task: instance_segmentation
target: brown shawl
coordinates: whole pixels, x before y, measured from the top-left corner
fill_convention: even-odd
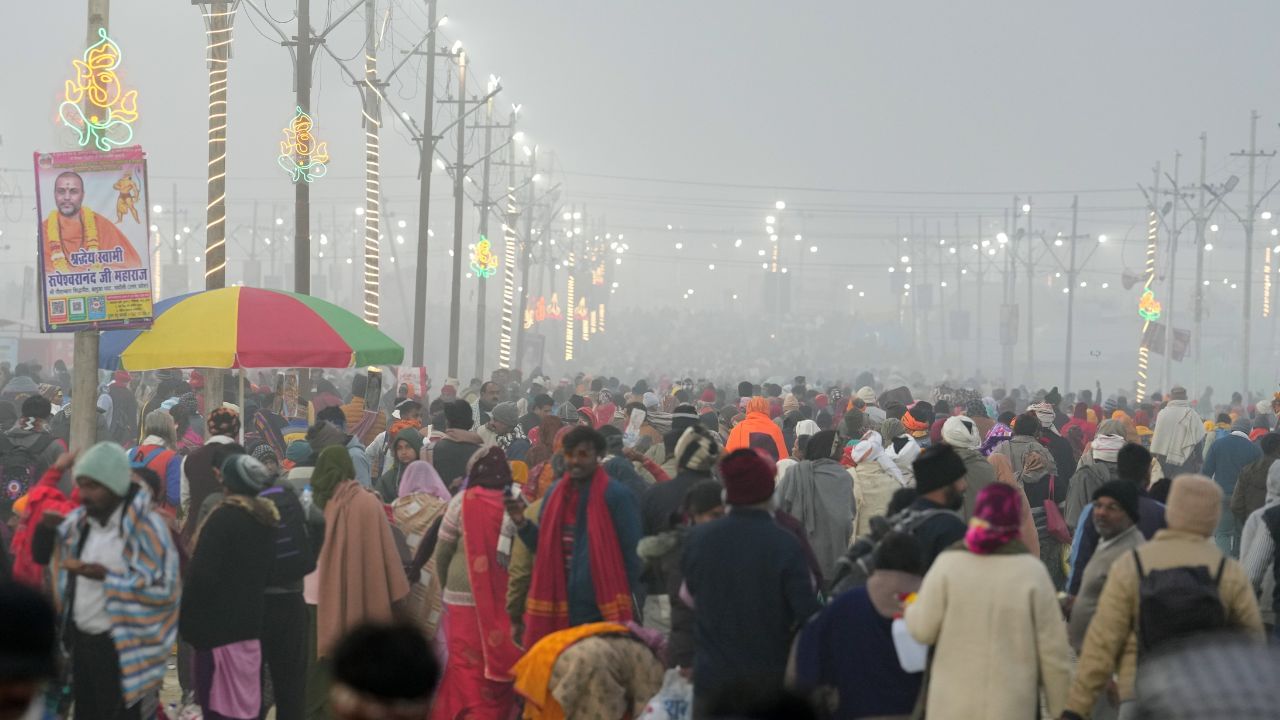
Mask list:
[[[403,599],[410,590],[384,507],[377,497],[353,480],[347,480],[338,485],[325,507],[325,538],[318,562],[319,586],[317,613],[317,649],[319,657],[327,657],[342,636],[353,627],[363,622],[388,622],[392,620],[392,603]]]

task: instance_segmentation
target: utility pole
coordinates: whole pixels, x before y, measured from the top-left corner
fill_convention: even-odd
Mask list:
[[[501,325],[499,343],[499,368],[506,369],[511,367],[511,345],[513,330],[513,321],[523,324],[523,317],[514,318],[514,295],[516,291],[514,285],[518,238],[516,232],[516,226],[519,216],[515,195],[516,187],[516,167],[515,160],[516,126],[518,106],[514,106],[509,119],[507,153],[508,185],[505,200],[505,212],[503,218],[503,272]]]
[[[1005,260],[1003,283],[1001,323],[1002,361],[1002,384],[1008,388],[1012,381],[1013,359],[1013,348],[1016,343],[1017,323],[1014,314],[1016,307],[1013,303],[1013,296],[1016,280],[1016,262],[1014,256],[1014,245],[1017,235],[1016,231],[1017,219],[1020,206],[1018,197],[1016,195],[1013,199],[1013,207],[1011,216],[1006,216],[1005,226],[1008,228],[1003,249]]]
[[[227,73],[232,39],[231,29],[235,11],[226,0],[215,0],[209,4],[206,16],[209,102],[208,113],[208,163],[205,266],[205,289],[210,290],[225,287],[226,263],[225,193],[227,108]],[[210,375],[220,379],[218,372]]]
[[[1201,151],[1199,179],[1198,206],[1195,217],[1196,233],[1196,260],[1194,298],[1194,317],[1192,351],[1194,358],[1194,374],[1193,393],[1203,392],[1200,384],[1201,358],[1203,354],[1202,326],[1203,310],[1203,288],[1205,231],[1208,219],[1206,215],[1206,191],[1207,133],[1202,131],[1200,138]]]
[[[1071,372],[1073,352],[1074,306],[1078,287],[1077,278],[1078,274],[1077,261],[1078,195],[1073,197],[1069,258],[1067,305],[1067,318],[1063,392],[1070,392],[1072,387],[1071,382]]]
[[[74,333],[73,384],[73,395],[71,433],[71,449],[84,450],[96,441],[96,393],[98,382],[98,359],[100,335],[97,330],[84,330]],[[99,41],[98,29],[109,30],[109,0],[87,0],[87,17],[86,48]],[[85,99],[85,116],[102,115],[103,110],[93,106],[86,92]]]
[[[978,259],[976,265],[976,298],[974,306],[973,324],[975,332],[975,359],[974,363],[975,375],[981,371],[983,358],[982,329],[983,323],[980,314],[983,307],[983,285],[985,278],[983,268],[983,257],[986,249],[982,246],[984,227],[983,218],[979,215],[977,226]]]
[[[482,181],[479,222],[479,237],[485,240],[489,239],[490,183],[492,140],[493,101],[491,97],[486,104],[486,116],[484,130],[484,153],[482,161]],[[484,365],[486,349],[487,279],[482,273],[478,273],[476,323],[475,356],[475,377],[484,378]],[[495,251],[494,244],[490,242],[491,251]]]
[[[436,55],[434,36],[426,49],[425,92],[425,105],[419,164],[420,184],[419,193],[417,247],[415,266],[415,279],[412,362],[416,368],[424,365],[426,315],[427,311],[427,294],[431,178],[436,139],[433,128],[434,108],[434,90]],[[433,32],[438,25],[437,14],[438,0],[426,0],[429,30]]]
[[[178,196],[177,184],[173,183],[171,188],[172,194],[172,203],[170,207],[172,223],[171,246],[171,255],[172,261],[176,266],[179,262],[178,249],[178,229],[179,223],[177,210]],[[183,285],[185,289],[185,281]]]
[[[1243,220],[1245,235],[1244,277],[1242,285],[1244,292],[1242,307],[1243,318],[1242,353],[1242,384],[1241,391],[1245,401],[1249,402],[1251,339],[1253,263],[1253,237],[1257,213],[1257,200],[1255,192],[1256,166],[1256,158],[1275,156],[1275,152],[1258,152],[1256,143],[1257,123],[1260,117],[1256,110],[1251,112],[1250,146],[1247,152],[1232,153],[1233,158],[1243,156],[1248,158],[1249,169],[1246,214]]]
[[[377,63],[376,0],[365,0],[365,70],[362,91],[363,101],[363,123],[365,134],[365,176],[363,304],[363,318],[367,322],[377,328],[380,318],[380,141],[381,111]]]
[[[448,377],[459,378],[460,318],[463,242],[464,182],[467,170],[465,166],[466,98],[466,51],[460,49],[457,54],[458,78],[456,137],[456,159],[454,167],[454,226],[450,320]]]
[[[1035,268],[1033,222],[1033,215],[1034,207],[1032,199],[1029,195],[1026,205],[1026,240],[1027,300],[1025,309],[1026,313],[1026,334],[1027,365],[1025,375],[1029,382],[1034,385],[1035,379],[1032,375],[1034,368],[1033,308],[1035,285]]]
[[[534,245],[533,226],[535,207],[535,191],[533,178],[536,173],[537,154],[536,149],[529,154],[528,187],[526,193],[526,205],[524,209],[524,230],[520,255],[520,267],[521,279],[518,291],[519,298],[518,311],[516,315],[517,328],[516,333],[516,357],[521,359],[524,348],[525,334],[524,317],[528,307],[528,300],[531,290],[529,283],[529,277]],[[521,363],[517,362],[517,368]]]
[[[303,294],[310,294],[310,249],[309,182],[295,182],[295,235],[294,258],[294,291]],[[295,38],[297,46],[297,59],[295,64],[297,107],[307,114],[311,112],[311,82],[313,58],[310,22],[310,0],[297,0],[298,33]]]
[[[1164,306],[1164,320],[1166,327],[1164,354],[1161,379],[1161,387],[1167,392],[1171,385],[1171,357],[1175,330],[1174,313],[1176,295],[1176,280],[1178,241],[1181,229],[1178,223],[1178,201],[1182,189],[1180,185],[1180,165],[1181,153],[1176,150],[1173,177],[1171,217],[1168,225],[1169,235],[1169,283],[1168,294]]]

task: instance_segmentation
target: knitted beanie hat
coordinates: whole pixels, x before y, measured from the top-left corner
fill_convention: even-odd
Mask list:
[[[716,440],[704,426],[699,424],[690,426],[686,429],[677,441],[674,454],[677,460],[677,469],[682,468],[697,472],[710,472],[719,458],[720,449]]]
[[[775,486],[776,466],[772,459],[761,451],[748,448],[742,448],[727,455],[720,463],[720,473],[725,485],[725,501],[730,505],[742,506],[759,504],[768,500],[773,496]]]
[[[210,435],[220,435],[234,438],[239,434],[241,423],[238,413],[228,408],[221,407],[212,411],[209,415],[206,423]]]
[[[951,446],[944,444],[937,444],[924,449],[911,465],[916,479],[916,488],[919,495],[924,495],[952,484],[961,479],[968,471],[963,461]]]
[[[1108,481],[1094,492],[1092,499],[1096,500],[1102,497],[1108,497],[1115,500],[1132,520],[1136,524],[1139,520],[1140,515],[1139,508],[1139,492],[1136,484],[1127,480],[1117,480]]]
[[[1188,532],[1207,537],[1213,536],[1220,518],[1223,493],[1220,487],[1212,480],[1202,475],[1185,474],[1176,477],[1173,481],[1168,497],[1166,509],[1166,521],[1169,529]]]
[[[74,478],[86,477],[100,483],[118,497],[124,497],[130,485],[130,466],[126,452],[121,446],[112,442],[99,442],[80,455],[74,465],[72,472]]]

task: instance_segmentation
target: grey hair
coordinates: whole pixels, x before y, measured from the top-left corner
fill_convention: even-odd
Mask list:
[[[145,416],[143,427],[143,437],[152,435],[164,439],[166,446],[171,448],[176,445],[176,423],[167,410],[158,409],[152,411]]]

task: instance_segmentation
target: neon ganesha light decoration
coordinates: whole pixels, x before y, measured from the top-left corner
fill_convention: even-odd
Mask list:
[[[85,147],[91,144],[104,153],[115,147],[127,145],[133,138],[132,123],[138,118],[136,90],[125,91],[116,71],[122,61],[120,47],[109,38],[105,28],[99,28],[98,33],[100,40],[86,49],[81,60],[74,60],[75,79],[66,81],[63,101],[59,107],[59,116],[63,123],[77,133],[79,146]],[[110,137],[109,133],[120,129],[119,137]],[[87,114],[81,103],[87,103],[90,107]]]
[[[1152,291],[1148,289],[1143,292],[1140,298],[1138,306],[1138,313],[1145,321],[1154,321],[1160,318],[1162,310],[1162,306],[1160,302],[1156,300]]]
[[[290,174],[293,182],[305,181],[309,183],[324,176],[327,172],[327,163],[329,159],[326,142],[316,140],[312,132],[314,120],[299,107],[289,125],[283,129],[285,139],[280,142],[280,154],[277,159],[279,165],[286,173]]]
[[[498,266],[498,257],[492,252],[490,241],[482,235],[480,241],[476,243],[470,259],[470,268],[478,278],[489,278],[495,274]]]

